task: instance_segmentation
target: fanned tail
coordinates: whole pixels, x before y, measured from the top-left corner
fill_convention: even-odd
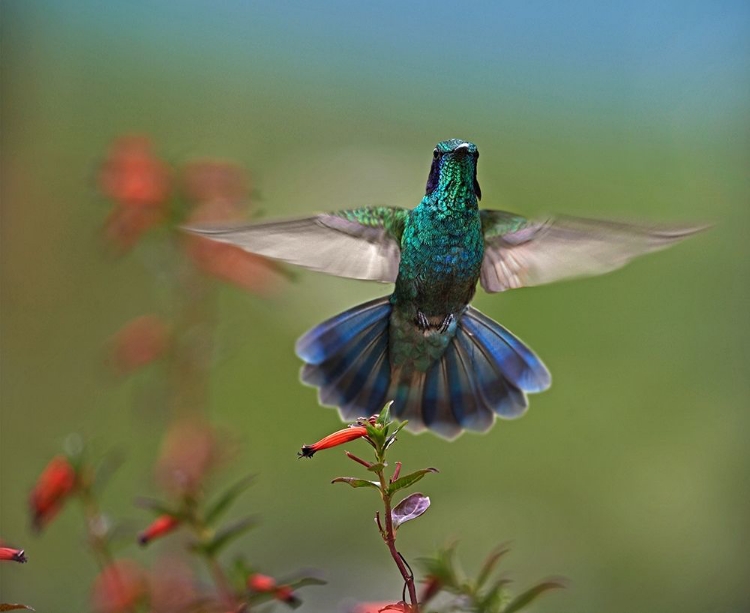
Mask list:
[[[411,429],[419,430],[426,428],[446,438],[454,438],[464,430],[485,431],[490,428],[496,415],[505,419],[519,418],[528,408],[526,393],[542,392],[552,384],[550,374],[539,358],[512,333],[469,305],[460,319],[453,338],[441,358],[430,366],[426,372],[413,371],[406,373],[392,384],[390,396],[395,401],[390,410],[397,418],[408,420]]]
[[[388,400],[386,396],[390,385],[390,362],[388,358],[388,324],[392,307],[387,296],[357,306],[326,321],[312,329],[299,339],[296,345],[296,353],[306,363],[301,372],[301,379],[305,383],[319,388],[319,400],[322,405],[338,407],[342,418],[348,421],[378,413]]]
[[[348,421],[378,413],[386,402],[392,400],[391,412],[397,418],[409,421],[409,428],[416,431],[428,429],[445,438],[454,438],[464,430],[487,431],[497,417],[511,419],[521,416],[529,406],[525,393],[542,392],[551,385],[550,374],[539,358],[512,333],[471,306],[466,309],[450,332],[453,336],[443,354],[423,372],[413,367],[399,369],[392,374],[389,356],[389,324],[392,308],[388,296],[359,305],[320,324],[300,338],[296,346],[297,355],[305,362],[301,374],[302,382],[319,388],[319,400],[321,404],[338,408],[342,418]]]

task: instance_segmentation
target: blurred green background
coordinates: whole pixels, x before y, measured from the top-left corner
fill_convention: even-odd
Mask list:
[[[0,596],[46,611],[85,611],[94,563],[84,552],[80,515],[67,508],[40,538],[30,534],[26,498],[37,475],[71,432],[80,432],[99,450],[121,449],[127,457],[102,502],[107,511],[141,525],[147,516],[131,504],[135,495],[157,493],[151,470],[166,419],[158,397],[158,369],[118,382],[102,367],[103,343],[126,321],[161,307],[154,236],[121,260],[104,256],[98,233],[110,207],[95,191],[96,166],[113,138],[128,132],[149,134],[163,157],[177,164],[195,157],[227,157],[248,168],[265,216],[281,216],[371,204],[414,207],[422,196],[433,145],[454,136],[478,143],[484,206],[531,215],[551,212],[639,220],[717,223],[712,231],[611,275],[491,296],[479,292],[475,305],[522,337],[541,355],[553,373],[554,387],[533,399],[526,417],[450,443],[428,436],[404,436],[393,454],[410,469],[433,464],[442,472],[419,485],[434,501],[429,513],[400,532],[400,549],[411,560],[455,538],[470,570],[495,543],[512,539],[515,550],[506,563],[520,586],[553,573],[571,578],[570,589],[540,599],[536,612],[733,612],[750,611],[750,471],[750,326],[750,9],[746,2],[530,2],[416,3],[126,2],[3,0],[0,4],[2,159],[0,362],[0,537],[26,548],[30,564],[0,566]],[[263,526],[235,546],[271,574],[310,566],[325,570],[330,586],[306,591],[303,611],[339,611],[346,600],[385,600],[399,595],[399,579],[371,521],[377,502],[371,493],[328,485],[332,477],[357,471],[337,450],[300,463],[295,451],[340,426],[336,412],[318,407],[314,391],[299,385],[294,340],[311,325],[389,288],[302,272],[268,301],[227,286],[221,295],[217,356],[212,378],[211,419],[234,432],[242,444],[240,458],[221,479],[257,471],[260,480],[239,506],[263,517]],[[122,552],[145,563],[156,558],[158,547]]]

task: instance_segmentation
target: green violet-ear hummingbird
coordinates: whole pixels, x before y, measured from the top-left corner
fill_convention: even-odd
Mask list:
[[[492,293],[579,276],[599,274],[619,268],[638,255],[660,250],[699,231],[702,227],[652,227],[568,217],[534,220],[500,210],[479,210],[480,188],[477,178],[478,149],[473,143],[451,138],[436,145],[423,199],[415,209],[378,206],[336,211],[303,218],[259,223],[245,226],[188,228],[193,232],[255,253],[337,276],[396,284],[392,294],[354,307],[318,325],[298,340],[295,353],[303,360],[302,382],[319,388],[319,403],[338,408],[344,421],[376,413],[391,400],[391,414],[416,431],[427,429],[451,439],[465,430],[487,431],[497,416],[510,420],[524,414],[528,405],[526,394],[545,391],[552,382],[546,366],[520,339],[470,305],[478,283]]]

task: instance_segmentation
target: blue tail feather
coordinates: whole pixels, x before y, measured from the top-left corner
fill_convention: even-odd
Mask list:
[[[509,382],[504,373],[500,364],[495,361],[492,354],[488,350],[463,328],[458,329],[455,341],[474,375],[475,387],[484,407],[490,416],[494,413],[503,418],[510,419],[520,417],[529,406],[524,392],[519,389]]]
[[[541,391],[551,384],[549,372],[536,355],[506,329],[470,306],[463,313],[443,355],[424,372],[411,367],[392,372],[389,354],[389,321],[392,309],[388,298],[381,298],[353,308],[321,324],[302,337],[297,344],[297,353],[306,363],[302,370],[302,381],[319,388],[320,404],[338,407],[343,419],[350,420],[379,412],[387,401],[392,400],[391,414],[400,419],[409,420],[409,429],[418,431],[427,428],[446,438],[453,438],[465,430],[486,431],[492,424],[496,415],[509,420],[523,414],[528,405],[525,393]]]
[[[531,393],[545,391],[551,384],[551,378],[548,370],[537,356],[521,341],[505,328],[469,305],[461,320],[464,328],[478,339],[482,346],[489,351],[503,374],[511,384],[520,389]]]
[[[344,420],[379,412],[387,400],[386,395],[390,381],[390,365],[387,354],[388,348],[388,320],[392,308],[387,297],[357,306],[318,325],[298,340],[296,347],[297,355],[306,362],[300,375],[303,382],[320,388],[319,397],[321,404],[338,407]]]
[[[486,405],[482,396],[478,378],[473,367],[473,362],[458,342],[454,339],[455,350],[446,353],[446,361],[448,366],[449,384],[451,391],[451,408],[456,422],[466,429],[483,431],[489,428],[494,420],[492,408]]]
[[[348,310],[320,324],[301,337],[296,344],[295,350],[297,355],[308,364],[319,364],[337,354],[343,345],[350,341],[354,335],[358,334],[369,325],[378,321],[390,314],[391,307],[387,298],[380,298],[363,304]]]
[[[387,320],[381,320],[373,325],[362,334],[362,342],[353,343],[347,346],[339,363],[344,365],[342,369],[339,365],[335,369],[338,376],[332,376],[327,384],[321,388],[320,398],[324,404],[340,407],[348,404],[357,396],[369,379],[372,371],[381,356],[387,353]],[[329,362],[325,362],[320,367],[323,371]],[[377,382],[371,381],[371,385]]]
[[[370,371],[368,376],[356,395],[347,403],[339,407],[340,414],[344,420],[351,421],[359,417],[367,417],[379,411],[388,401],[387,394],[390,382],[390,364],[387,353],[387,342],[385,347],[377,358],[376,363]],[[362,407],[368,407],[364,411]],[[378,407],[373,409],[370,407]]]

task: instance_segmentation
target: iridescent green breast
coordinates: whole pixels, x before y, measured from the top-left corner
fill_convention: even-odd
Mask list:
[[[413,210],[405,226],[401,246],[401,261],[393,302],[404,307],[411,306],[429,316],[445,315],[459,312],[470,300],[474,293],[480,270],[484,251],[484,244],[477,206],[451,208],[436,206],[426,197],[422,204]]]

